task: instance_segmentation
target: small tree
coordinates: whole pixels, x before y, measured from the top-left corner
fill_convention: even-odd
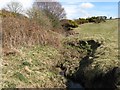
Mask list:
[[[52,2],[52,0],[49,0],[49,2],[35,2],[33,3],[33,7],[37,8],[46,14],[47,17],[49,18],[52,25],[53,29],[58,28],[56,29],[60,28],[61,29],[62,28],[60,22],[61,19],[66,18],[66,14],[64,9],[60,3],[58,2]]]
[[[27,16],[31,19],[37,21],[40,25],[44,27],[48,27],[49,29],[53,28],[51,27],[51,23],[49,19],[44,12],[43,12],[39,9],[35,7],[31,7],[33,8],[29,8],[26,12]]]
[[[51,14],[57,18],[60,19],[66,18],[66,14],[64,9],[60,3],[58,2],[52,2],[52,0],[49,0],[49,2],[34,2],[33,6],[38,8],[46,12],[46,14],[49,14],[47,15]],[[51,2],[50,3],[50,1],[51,1]]]
[[[13,12],[14,13],[21,13],[23,11],[23,7],[21,3],[19,2],[11,2],[7,4],[5,8],[6,9],[9,11]]]
[[[26,13],[30,19],[38,18],[38,17],[40,14],[41,13],[40,10],[34,7],[30,8],[26,11]]]

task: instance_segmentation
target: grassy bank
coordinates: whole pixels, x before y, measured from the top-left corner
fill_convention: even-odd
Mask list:
[[[7,88],[9,87],[13,88],[17,87],[21,88],[20,87],[24,88],[23,87],[27,88],[32,87],[30,88],[43,87],[49,88],[56,87],[65,87],[64,84],[65,83],[64,78],[59,75],[59,70],[54,66],[56,65],[58,60],[60,59],[60,55],[58,50],[50,46],[33,46],[35,47],[27,48],[22,48],[19,50],[19,54],[11,55],[10,55],[3,57],[3,80],[4,82],[3,87]]]
[[[97,48],[95,55],[100,57],[96,58],[94,62],[85,69],[86,76],[87,76],[88,80],[91,79],[97,72],[99,75],[99,71],[104,72],[105,72],[112,68],[120,65],[118,58],[118,26],[117,28],[118,23],[117,20],[106,20],[108,21],[97,24],[93,23],[89,23],[81,25],[77,28],[74,29],[74,31],[79,33],[80,34],[71,35],[62,39],[62,43],[63,47],[59,48],[55,48],[49,45],[41,45],[30,47],[23,47],[19,49],[17,49],[18,52],[14,54],[5,55],[3,58],[3,78],[4,84],[3,82],[3,87],[34,87],[32,88],[41,87],[47,87],[51,88],[56,87],[66,87],[66,79],[59,74],[61,72],[60,68],[57,68],[56,65],[62,63],[66,68],[67,66],[67,72],[65,73],[70,74],[76,72],[71,70],[76,70],[75,68],[79,66],[79,63],[82,58],[86,55],[86,51],[83,51],[88,49],[88,47],[84,49],[80,48],[77,45],[74,47],[70,45],[78,43],[80,40],[84,41],[93,40],[97,42],[101,43],[101,47]],[[92,69],[89,71],[87,70]],[[69,43],[73,42],[72,43],[72,44]]]

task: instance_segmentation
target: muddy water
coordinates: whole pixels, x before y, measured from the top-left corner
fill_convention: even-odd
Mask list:
[[[70,79],[69,79],[65,76],[65,72],[63,71],[59,73],[61,74],[60,75],[66,78],[67,79],[66,86],[67,86],[67,90],[75,90],[73,89],[85,90],[83,86],[79,83],[75,82]]]
[[[87,67],[87,65],[91,63],[91,60],[89,60],[90,57],[94,57],[95,52],[100,45],[100,43],[96,42],[93,40],[90,40],[86,41],[79,41],[79,45],[82,46],[80,47],[84,49],[85,46],[87,48],[85,48],[87,51],[87,55],[86,56],[81,59],[83,60],[80,60],[80,66],[82,66]],[[68,76],[70,75],[66,76],[65,72],[66,74],[67,67],[64,67],[63,69],[63,64],[61,68],[62,72],[60,72],[60,75],[64,76],[67,80],[67,81],[66,85],[68,90],[72,90],[70,89],[74,90],[73,89],[85,90],[85,89],[80,82],[78,83],[79,82],[74,82],[77,81],[79,79],[79,80],[83,80],[79,78],[78,79],[73,77],[75,76],[74,75],[71,77]],[[89,47],[86,46],[90,46],[90,49],[89,51]],[[86,63],[85,66],[84,65],[84,63]],[[74,73],[75,75],[77,74],[75,73]],[[79,73],[79,70],[78,71]]]
[[[80,83],[78,83],[74,82],[70,80],[67,82],[67,86],[68,90],[75,89],[84,90],[84,89]]]
[[[68,63],[68,67],[67,64],[63,64],[65,63],[64,61],[61,65],[60,63],[59,69],[60,68],[62,72],[59,74],[63,76],[67,79],[66,87],[67,85],[67,90],[72,90],[76,89],[80,90],[84,90],[88,89],[89,86],[89,90],[98,90],[98,88],[108,88],[110,90],[120,90],[120,66],[119,68],[120,64],[118,61],[119,64],[115,66],[110,69],[108,67],[108,71],[106,72],[101,71],[99,70],[101,69],[97,68],[94,69],[90,68],[92,63],[97,59],[94,58],[98,58],[100,57],[96,55],[97,48],[101,46],[102,44],[103,43],[99,41],[99,42],[94,40],[90,40],[84,41],[85,40],[80,40],[77,44],[73,42],[74,43],[70,43],[68,44],[74,47],[82,48],[87,51],[85,56],[81,58],[78,58],[78,60],[77,64],[76,62],[74,67],[73,63],[74,64],[74,60],[72,59],[67,58],[69,62],[66,63]],[[75,71],[71,75],[70,67],[76,68],[76,66],[79,68],[77,69],[75,69]],[[96,72],[94,73],[95,70],[97,70],[101,72]],[[92,73],[93,73],[93,77],[92,74],[90,77],[88,76]],[[79,66],[78,66],[77,66],[78,62],[79,62]],[[77,55],[79,56],[79,52]],[[87,70],[88,72],[86,75]],[[72,69],[73,71],[74,69]],[[88,79],[89,77],[90,79]],[[97,64],[96,65],[97,67]]]

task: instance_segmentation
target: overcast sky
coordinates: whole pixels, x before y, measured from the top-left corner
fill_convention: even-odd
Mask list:
[[[59,0],[59,1],[65,9],[65,10],[67,14],[67,18],[72,19],[78,18],[81,17],[85,18],[88,17],[95,16],[99,16],[104,15],[108,17],[112,16],[113,17],[118,17],[118,0],[70,0],[72,1],[68,0]],[[4,7],[5,5],[11,1],[17,1],[22,3],[24,8],[24,9],[28,8],[32,6],[34,0],[0,0],[0,8]],[[37,0],[39,1],[41,0]]]

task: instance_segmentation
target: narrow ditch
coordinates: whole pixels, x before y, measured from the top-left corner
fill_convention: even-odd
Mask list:
[[[101,44],[97,42],[96,42],[93,40],[89,40],[87,41],[79,41],[79,43],[78,43],[80,46],[80,48],[88,50],[87,51],[87,55],[81,59],[80,64],[79,62],[80,66],[79,64],[79,69],[81,68],[85,68],[86,67],[93,62],[94,57],[95,59],[95,54],[94,56],[96,49],[97,51],[98,46],[99,48]],[[84,75],[81,74],[83,73],[82,71],[80,76],[81,76],[78,81],[78,78],[74,75],[77,75],[77,73],[81,70],[78,70],[74,73],[73,74],[72,76],[70,76],[66,77],[71,80],[70,81],[68,80],[67,84],[68,83],[67,87],[68,85],[68,89],[73,88],[80,88],[81,90],[85,90],[85,86],[83,81]]]
[[[65,66],[64,63],[61,63],[59,66],[59,67],[61,70],[60,75],[64,76],[67,80],[66,85],[68,90],[70,90],[74,88],[79,88],[79,90],[98,90],[98,88],[109,88],[109,90],[119,90],[117,86],[116,87],[116,83],[118,86],[120,83],[120,67],[115,67],[111,69],[106,73],[105,74],[103,73],[97,74],[91,79],[88,78],[85,74],[84,70],[88,69],[89,65],[90,65],[94,62],[95,58],[99,58],[100,57],[95,55],[96,51],[96,50],[103,44],[94,40],[89,40],[85,41],[83,40],[79,40],[81,41],[77,42],[77,46],[75,43],[68,43],[70,46],[79,48],[85,50],[86,50],[86,55],[84,57],[80,58],[79,59],[79,66],[78,64],[76,68],[75,66],[75,72],[71,74],[67,73],[68,69],[69,68]],[[92,73],[92,70],[91,71]]]

